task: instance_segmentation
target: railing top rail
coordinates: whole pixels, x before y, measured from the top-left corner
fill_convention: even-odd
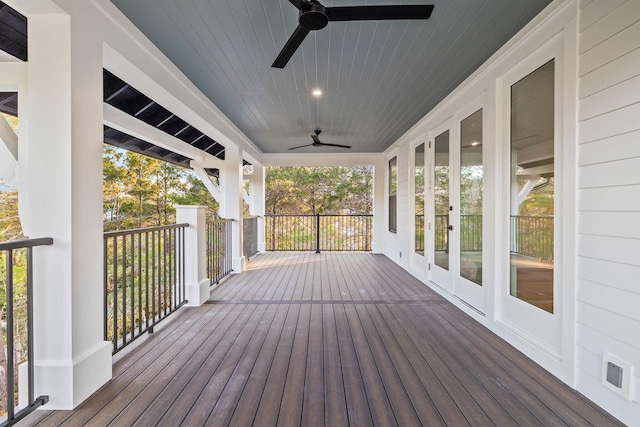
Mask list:
[[[541,215],[537,216],[529,215],[528,216],[522,215],[511,215],[512,218],[534,218],[547,219],[551,219],[555,217],[552,215]]]
[[[159,231],[173,229],[189,227],[189,223],[182,223],[180,224],[174,224],[162,226],[158,226],[142,228],[123,230],[119,230],[107,232],[103,233],[105,238],[108,237],[114,237],[126,235],[142,233],[146,232]]]
[[[220,223],[233,222],[233,219],[219,219],[215,220],[210,220],[205,223],[207,224],[215,224]]]
[[[372,217],[374,214],[265,214],[265,216],[272,217],[314,217],[318,216],[323,217],[333,216],[342,217]]]
[[[0,242],[0,250],[11,250],[23,248],[27,248],[46,245],[53,245],[53,238],[36,238],[34,239],[26,239],[4,242]]]

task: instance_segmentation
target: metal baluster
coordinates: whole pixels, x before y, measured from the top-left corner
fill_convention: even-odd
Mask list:
[[[14,322],[13,305],[14,301],[13,288],[13,250],[6,251],[6,304],[6,330],[7,374],[7,418],[10,420],[14,418],[15,398],[15,386],[14,363]]]

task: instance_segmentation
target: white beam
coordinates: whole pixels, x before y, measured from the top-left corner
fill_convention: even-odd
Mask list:
[[[193,170],[212,196],[216,201],[220,205],[224,204],[223,195],[215,184],[211,180],[209,176],[206,172],[202,167],[194,166],[192,165]]]
[[[186,157],[197,160],[204,161],[205,159],[210,160],[213,156],[150,125],[108,104],[104,103],[104,123],[108,126],[125,133]]]
[[[11,127],[3,116],[0,120],[0,139],[14,160],[18,161],[18,137],[14,130]]]
[[[193,169],[194,167],[205,168],[214,168],[221,169],[224,165],[224,160],[219,159],[214,156],[210,156],[206,159],[202,160],[191,160],[190,165]]]
[[[523,176],[529,175],[538,176],[548,174],[554,174],[554,164],[553,163],[545,165],[524,169],[518,172],[518,176]]]
[[[61,8],[53,3],[51,0],[4,0],[5,3],[20,13],[28,17],[29,14],[54,14],[63,12]]]
[[[537,182],[540,177],[538,176],[533,179],[529,179],[525,184],[518,194],[517,199],[518,206],[518,210],[517,212],[519,215],[519,209],[521,205],[526,199],[531,192],[535,187]]]
[[[19,85],[26,83],[28,70],[26,62],[0,62],[0,91],[5,92],[17,92],[19,88]]]

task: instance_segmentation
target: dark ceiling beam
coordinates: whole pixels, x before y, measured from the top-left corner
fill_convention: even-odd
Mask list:
[[[27,28],[27,18],[0,0],[0,49],[23,61],[27,61],[28,57]]]

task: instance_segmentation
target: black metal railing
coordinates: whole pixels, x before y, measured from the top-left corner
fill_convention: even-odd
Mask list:
[[[372,239],[372,223],[373,215],[305,215],[288,214],[284,215],[265,215],[265,236],[267,250],[274,251],[370,251]]]
[[[424,223],[424,214],[415,214],[415,250],[417,253],[424,254],[424,248],[425,244],[424,239],[424,230],[425,232]]]
[[[460,230],[460,250],[464,252],[478,252],[482,251],[482,215],[461,215],[459,228]],[[435,250],[448,252],[449,238],[448,234],[449,219],[449,215],[435,215]]]
[[[258,217],[253,216],[243,217],[243,252],[244,256],[248,259],[254,255],[258,252]]]
[[[39,238],[0,243],[0,261],[0,265],[4,267],[4,272],[0,266],[0,291],[4,292],[5,300],[0,303],[5,305],[2,309],[2,319],[3,329],[0,334],[0,343],[4,344],[0,350],[0,368],[4,370],[4,386],[0,392],[2,396],[2,409],[7,412],[0,417],[0,426],[8,426],[16,423],[37,408],[48,402],[48,396],[41,396],[34,399],[34,371],[33,354],[34,350],[33,329],[33,247],[53,244],[53,238]],[[16,411],[16,405],[18,388],[17,367],[23,363],[27,363],[27,396],[28,400],[21,410]]]
[[[511,252],[547,261],[554,260],[554,216],[511,216]]]
[[[228,219],[218,219],[220,220],[208,221],[206,225],[206,237],[207,249],[206,253],[207,265],[207,275],[212,285],[219,283],[221,279],[232,272],[232,220]]]
[[[461,251],[466,252],[482,252],[482,239],[483,215],[461,215],[460,220],[460,243]]]
[[[184,231],[188,224],[171,225],[104,233],[104,337],[113,343],[113,353],[116,353],[146,332],[153,332],[153,327],[187,302],[185,298],[185,258]]]
[[[449,215],[445,214],[446,215],[435,215],[434,229],[435,249],[436,252],[440,252],[443,251],[448,252],[449,248],[449,238],[448,231],[449,219]]]

